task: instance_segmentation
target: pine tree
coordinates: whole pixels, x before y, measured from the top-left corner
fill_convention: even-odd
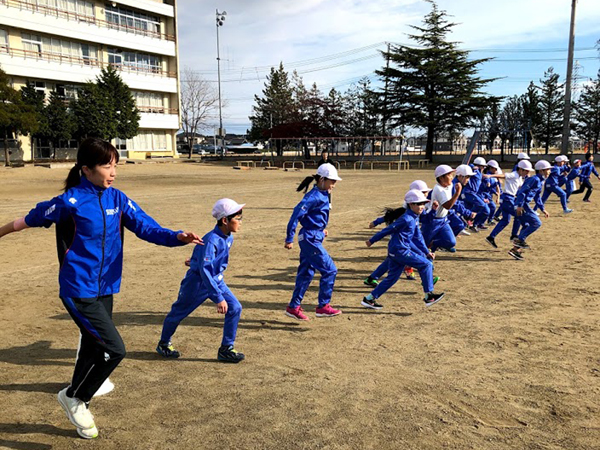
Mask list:
[[[117,126],[114,112],[110,106],[109,100],[99,88],[97,84],[92,82],[88,82],[79,90],[77,100],[72,102],[71,105],[77,125],[75,136],[80,140],[89,137],[98,137],[104,139],[110,139],[117,135]]]
[[[433,155],[434,138],[443,131],[456,130],[467,127],[475,121],[483,118],[487,109],[497,98],[489,97],[482,92],[482,88],[494,79],[483,79],[477,76],[479,65],[489,59],[469,59],[469,52],[458,49],[457,43],[448,41],[447,36],[456,24],[446,21],[446,11],[440,11],[435,2],[429,1],[432,6],[431,12],[425,16],[422,27],[412,26],[419,34],[412,34],[408,37],[417,43],[417,48],[391,44],[389,52],[382,52],[385,58],[389,58],[389,67],[385,67],[377,72],[388,86],[386,99],[387,109],[384,114],[393,126],[406,125],[427,130],[426,156],[430,159]]]
[[[116,122],[115,127],[115,132],[108,139],[115,138],[128,139],[132,138],[138,134],[140,115],[136,105],[135,100],[128,85],[124,82],[114,67],[110,65],[102,70],[96,81],[101,95],[105,95],[108,101],[108,106]]]
[[[574,105],[573,126],[576,132],[587,144],[592,144],[588,147],[591,152],[598,152],[599,148],[600,132],[600,70],[596,79],[590,84],[584,87],[582,92],[578,100]]]
[[[527,153],[530,152],[532,141],[534,137],[532,130],[539,129],[542,122],[540,107],[540,100],[538,90],[533,82],[530,82],[526,93],[521,96],[521,102],[523,110],[523,125],[526,132],[526,143]]]
[[[43,111],[43,116],[47,127],[43,133],[45,138],[47,138],[51,144],[52,158],[56,158],[56,150],[59,146],[61,141],[65,141],[71,139],[76,127],[75,121],[64,100],[55,91],[51,91],[48,102]]]
[[[35,89],[32,85],[27,85],[20,88],[20,92],[23,103],[31,106],[35,112],[36,119],[35,119],[38,125],[36,132],[30,134],[30,146],[33,152],[34,146],[34,139],[41,138],[48,126],[43,113],[45,106],[45,91]]]
[[[540,90],[539,102],[540,108],[540,122],[534,129],[534,133],[539,139],[544,146],[546,155],[548,154],[550,145],[556,141],[562,135],[564,102],[563,84],[559,84],[559,75],[555,73],[552,66],[544,74],[544,78],[540,79],[541,85],[538,89]]]

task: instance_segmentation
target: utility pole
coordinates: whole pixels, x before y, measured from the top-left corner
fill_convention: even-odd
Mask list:
[[[389,72],[390,54],[390,43],[387,43],[386,64],[386,73],[384,93],[384,112],[382,116],[382,133],[385,139],[386,133],[387,118],[388,96]],[[386,154],[385,153],[385,148],[382,142],[382,155]],[[384,140],[387,142],[387,139]]]
[[[567,154],[569,147],[570,125],[571,101],[571,90],[573,66],[574,54],[575,28],[575,24],[576,6],[577,0],[572,0],[571,11],[570,34],[569,41],[567,70],[565,96],[564,117],[562,137],[561,154]]]
[[[220,65],[220,58],[219,29],[223,24],[227,15],[226,11],[219,12],[217,8],[216,13],[216,27],[217,49],[218,76],[218,92],[219,114],[219,124],[218,135],[220,139],[219,145],[224,148],[223,141],[225,133],[223,129],[222,116],[222,109],[221,88]]]

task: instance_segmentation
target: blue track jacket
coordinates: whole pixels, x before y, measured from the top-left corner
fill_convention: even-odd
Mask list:
[[[560,178],[564,170],[562,167],[556,166],[552,166],[548,177],[545,182],[545,186],[551,187],[560,185]]]
[[[295,231],[299,221],[304,231],[313,231],[322,232],[326,227],[328,223],[329,213],[329,200],[327,191],[321,190],[315,186],[304,197],[294,209],[287,227],[286,243],[293,243]]]
[[[515,207],[523,207],[528,206],[533,199],[538,208],[544,211],[544,205],[541,200],[541,194],[543,183],[543,177],[538,174],[534,176],[526,178],[523,184],[519,189],[516,196]]]
[[[594,165],[593,161],[589,161],[585,163],[580,167],[580,181],[582,181],[586,180],[590,178],[592,173],[598,177],[599,175]]]
[[[26,224],[31,227],[49,227],[54,223],[57,227],[57,245],[61,267],[59,273],[60,296],[67,298],[91,298],[118,293],[120,289],[123,254],[123,226],[133,232],[140,238],[154,244],[173,247],[185,244],[177,239],[178,232],[163,228],[122,192],[114,188],[103,189],[95,186],[83,176],[80,184],[49,201],[42,202],[29,212],[25,219]]]
[[[205,235],[203,238],[204,245],[198,245],[194,249],[190,264],[190,268],[186,274],[185,278],[193,278],[197,283],[195,290],[197,292],[202,288],[213,302],[217,304],[225,299],[219,286],[223,281],[223,274],[227,268],[230,249],[233,243],[233,236],[224,234],[216,225],[213,230]]]
[[[388,245],[388,253],[394,255],[401,255],[408,252],[415,252],[418,254],[428,255],[429,251],[423,239],[419,225],[419,216],[409,209],[405,213],[392,224],[370,238],[370,242],[374,244],[388,235],[392,235]]]
[[[470,165],[473,170],[474,174],[463,188],[461,194],[465,194],[469,193],[475,195],[479,195],[479,191],[482,180],[483,179],[481,171],[479,169],[475,169],[475,165]]]

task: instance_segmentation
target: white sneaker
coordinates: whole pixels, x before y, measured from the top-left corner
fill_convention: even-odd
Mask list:
[[[94,439],[98,437],[98,431],[97,427],[93,426],[95,427],[89,429],[85,429],[77,428],[77,432],[79,436],[85,439]]]
[[[106,379],[104,382],[96,392],[93,397],[96,397],[104,395],[110,392],[115,388],[114,384],[109,380],[111,379]]]
[[[70,398],[66,395],[68,387],[60,391],[57,397],[60,404],[65,411],[71,423],[79,429],[88,430],[95,428],[95,425],[93,416],[84,402],[76,398]]]
[[[472,234],[470,233],[464,229],[459,232],[460,235],[469,236]]]

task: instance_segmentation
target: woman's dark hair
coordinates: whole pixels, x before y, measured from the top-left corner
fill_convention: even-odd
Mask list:
[[[98,165],[103,165],[108,164],[114,159],[117,164],[119,160],[119,154],[115,147],[109,142],[99,138],[86,138],[80,145],[77,154],[77,163],[70,171],[65,182],[64,192],[80,184],[81,181],[82,169],[85,166],[92,169]]]
[[[393,223],[394,222],[406,212],[406,208],[404,207],[397,208],[395,209],[386,207],[383,211],[383,217],[386,224],[389,225]]]
[[[315,174],[315,175],[310,176],[305,178],[300,184],[297,188],[297,192],[304,190],[304,193],[306,193],[308,189],[308,188],[312,182],[318,183],[321,177],[320,176]]]

